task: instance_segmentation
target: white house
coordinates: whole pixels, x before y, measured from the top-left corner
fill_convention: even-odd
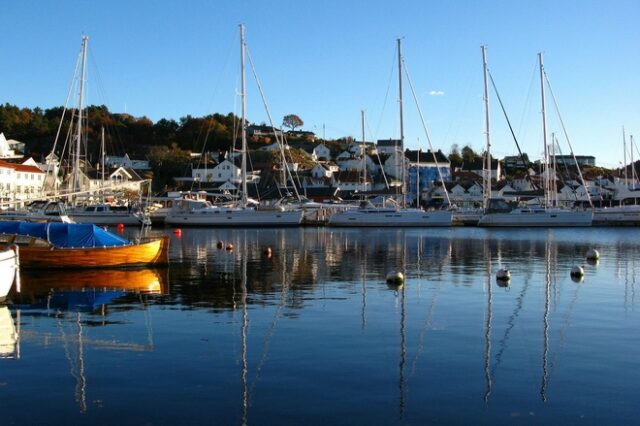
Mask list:
[[[12,202],[20,204],[27,200],[39,197],[43,188],[45,173],[36,166],[28,164],[15,164],[0,160],[0,198],[6,202]]]
[[[142,192],[145,181],[133,168],[120,167],[109,175],[109,180],[113,189],[120,190],[127,190],[135,192]]]
[[[193,181],[218,183],[229,182],[236,185],[241,183],[242,174],[242,170],[231,161],[229,159],[225,159],[217,165],[212,168],[196,168],[192,169],[192,177]],[[259,175],[256,173],[247,173],[247,182],[257,183],[259,180]]]
[[[148,160],[138,160],[132,159],[125,153],[124,157],[108,156],[105,157],[105,168],[116,168],[120,167],[129,168],[138,171],[146,171],[151,169]]]
[[[358,171],[363,173],[364,171],[365,166],[369,175],[376,171],[377,167],[373,160],[368,156],[359,156],[353,157],[353,156],[348,158],[339,160],[339,164],[340,170],[347,171]]]
[[[217,165],[212,168],[196,168],[192,169],[192,178],[197,181],[204,182],[226,182],[228,181],[233,182],[240,181],[241,177],[241,169],[228,159],[225,159]]]
[[[401,141],[393,139],[389,139],[385,140],[377,140],[377,150],[379,155],[385,154],[389,155],[393,154],[402,150]]]
[[[314,148],[311,156],[314,161],[323,160],[327,161],[332,159],[331,158],[331,154],[330,149],[323,144],[320,144],[315,147]]]
[[[385,175],[397,178],[402,178],[402,168],[407,166],[407,162],[405,158],[403,153],[397,151],[389,156],[385,162],[383,167]]]
[[[328,169],[328,168],[321,164],[318,164],[311,169],[310,173],[313,179],[321,179],[328,178],[332,177],[333,173],[333,172]]]
[[[19,154],[16,154],[9,142],[4,135],[5,134],[0,132],[0,158],[5,159],[14,159],[23,157]],[[20,143],[16,141],[12,142]]]

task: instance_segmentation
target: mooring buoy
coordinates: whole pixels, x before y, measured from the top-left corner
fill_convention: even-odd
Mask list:
[[[496,278],[499,280],[506,280],[506,281],[510,280],[511,276],[510,271],[507,269],[499,269],[496,274]]]
[[[577,278],[581,278],[584,277],[584,271],[583,267],[576,265],[577,266],[573,266],[570,273],[571,277]]]
[[[403,285],[405,278],[402,272],[401,272],[392,271],[387,274],[386,279],[387,284],[398,287]]]
[[[598,260],[600,257],[598,250],[594,249],[589,249],[586,254],[586,259],[589,260]]]

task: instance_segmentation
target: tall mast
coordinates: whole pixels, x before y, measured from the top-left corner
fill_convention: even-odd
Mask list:
[[[105,141],[104,126],[102,126],[101,129],[101,178],[102,182],[101,183],[104,191],[105,179]]]
[[[545,195],[545,206],[549,206],[550,179],[552,178],[549,175],[549,154],[547,144],[547,133],[546,112],[546,108],[544,84],[544,75],[543,54],[538,52],[540,72],[541,96],[541,105],[543,133],[544,155],[545,172],[546,172],[544,189]]]
[[[488,87],[488,71],[486,55],[486,45],[481,46],[482,51],[484,86],[484,97],[485,119],[486,152],[486,154],[483,175],[483,209],[488,209],[489,205],[489,201],[491,194],[491,151],[490,128],[489,92]]]
[[[398,62],[399,98],[400,134],[400,151],[401,173],[402,204],[403,208],[405,205],[405,180],[404,147],[404,136],[403,113],[403,102],[402,69],[402,57],[401,38],[397,38]]]
[[[622,129],[623,139],[623,155],[624,175],[624,183],[627,188],[628,186],[628,180],[627,167],[626,160],[627,162],[626,151],[626,137],[624,125]]]
[[[240,23],[241,49],[241,129],[242,146],[241,151],[241,168],[242,192],[241,203],[242,207],[246,207],[247,203],[247,175],[246,152],[247,148],[246,131],[246,90],[245,67],[245,46],[244,25]]]
[[[367,158],[365,138],[365,111],[361,109],[361,121],[362,139],[363,173],[363,191],[366,191],[367,185]]]
[[[84,88],[86,77],[86,56],[88,41],[88,36],[82,36],[82,56],[81,73],[78,97],[78,115],[76,133],[76,142],[72,168],[72,192],[77,193],[80,189],[80,155],[82,144],[83,119],[84,101]],[[76,194],[73,198],[75,204]]]
[[[556,137],[555,132],[552,132],[552,141],[551,150],[550,154],[552,159],[551,165],[552,175],[552,179],[550,179],[549,185],[551,197],[550,198],[552,206],[556,207],[558,203],[558,197],[556,176],[557,172],[557,159],[555,150],[557,145],[557,141]],[[586,192],[587,190],[586,184],[584,185]]]
[[[631,164],[631,179],[632,189],[635,190],[636,186],[636,172],[634,160],[634,152],[633,154],[634,146],[634,140],[633,135],[630,135],[630,152],[631,158],[630,156]]]

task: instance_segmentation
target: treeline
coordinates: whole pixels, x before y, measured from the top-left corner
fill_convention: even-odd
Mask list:
[[[170,119],[161,119],[155,123],[146,117],[137,117],[124,113],[111,113],[105,105],[97,106],[86,107],[86,132],[88,140],[88,151],[90,156],[96,154],[100,147],[101,129],[104,128],[109,149],[108,155],[123,155],[128,152],[130,156],[145,157],[149,152],[151,147],[165,147],[200,153],[206,143],[206,151],[230,150],[240,119],[233,114],[214,114],[203,117],[186,116],[177,121]],[[29,154],[35,156],[47,154],[51,151],[63,114],[63,107],[56,107],[44,110],[40,108],[22,108],[8,104],[0,105],[0,130],[8,138],[18,140],[25,143]],[[68,110],[60,132],[63,137],[67,134],[72,112]],[[62,145],[55,150],[62,149]]]

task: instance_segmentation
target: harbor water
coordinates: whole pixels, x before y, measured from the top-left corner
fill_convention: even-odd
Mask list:
[[[236,425],[290,424],[294,425],[513,424],[632,424],[640,418],[640,390],[640,316],[638,279],[640,271],[640,228],[537,229],[530,230],[465,228],[421,229],[219,229],[191,228],[180,231],[153,229],[151,235],[171,234],[169,268],[111,271],[21,272],[20,293],[14,289],[0,311],[0,399],[3,405],[2,424]],[[495,280],[499,268],[511,271],[510,281]],[[386,276],[401,271],[404,282],[387,283]],[[587,250],[598,249],[600,261],[586,261]],[[573,266],[583,266],[584,277],[571,277]],[[126,229],[125,236],[135,238],[138,231]]]

